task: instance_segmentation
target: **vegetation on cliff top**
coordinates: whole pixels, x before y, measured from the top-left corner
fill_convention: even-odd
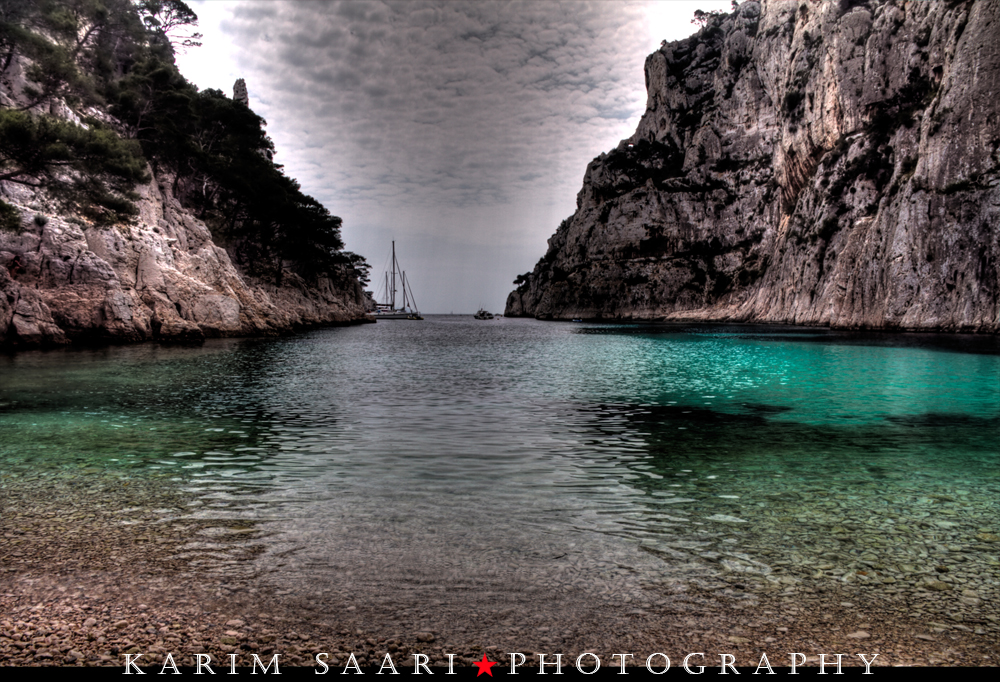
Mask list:
[[[364,278],[367,270],[363,257],[342,251],[341,220],[308,194],[273,161],[274,145],[265,132],[266,121],[218,90],[201,91],[182,76],[174,63],[174,49],[198,46],[197,15],[180,0],[0,0],[0,74],[21,56],[28,65],[20,110],[0,109],[0,179],[47,188],[97,223],[118,223],[135,215],[134,184],[146,181],[146,160],[159,175],[173,177],[175,196],[209,225],[216,240],[225,245],[243,270],[281,284],[283,272],[289,268],[307,277],[342,271]],[[77,112],[111,113],[105,125],[94,117],[84,118],[85,127],[37,112],[60,100]]]
[[[136,214],[132,189],[136,182],[147,182],[149,178],[140,147],[135,141],[123,140],[111,130],[94,121],[86,128],[48,116],[34,117],[23,111],[1,109],[0,114],[0,179],[35,187],[44,187],[63,200],[67,208],[83,214],[96,222],[119,222],[127,220]]]

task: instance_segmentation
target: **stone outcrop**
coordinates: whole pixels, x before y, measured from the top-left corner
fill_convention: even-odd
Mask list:
[[[227,252],[213,243],[209,230],[171,195],[171,178],[161,176],[138,188],[140,214],[135,224],[106,227],[89,226],[82,218],[58,213],[42,194],[12,183],[0,183],[0,197],[22,213],[21,230],[0,230],[0,347],[31,348],[78,342],[112,343],[150,340],[187,341],[219,336],[269,335],[309,326],[367,321],[364,292],[356,278],[345,273],[336,280],[325,278],[309,283],[286,271],[281,288],[246,277],[234,266]]]
[[[652,319],[754,321],[859,328],[1000,332],[1000,2],[863,2],[844,0],[837,2],[744,2],[732,15],[711,18],[698,35],[663,46],[646,60],[647,109],[633,136],[589,164],[575,212],[550,239],[547,253],[507,299],[506,314],[553,319]]]
[[[245,106],[249,107],[249,101],[248,90],[244,78],[239,78],[234,82],[233,96],[233,100],[241,103]]]

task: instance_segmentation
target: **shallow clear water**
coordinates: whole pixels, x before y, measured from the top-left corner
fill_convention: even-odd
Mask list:
[[[280,339],[212,341],[198,348],[143,346],[0,356],[0,474],[10,481],[41,475],[151,477],[190,496],[182,517],[252,522],[264,551],[251,568],[281,590],[320,595],[331,593],[360,605],[404,599],[453,606],[484,593],[511,603],[572,592],[609,600],[649,600],[642,586],[693,582],[711,587],[722,576],[740,574],[784,590],[828,580],[838,584],[872,581],[891,593],[913,587],[940,553],[960,553],[964,568],[949,575],[987,595],[996,590],[996,544],[976,537],[1000,528],[1000,345],[992,338],[845,334],[786,328],[587,325],[512,319],[478,322],[469,317],[430,316],[423,322],[389,321]],[[176,551],[200,571],[233,570],[226,544],[205,534]]]

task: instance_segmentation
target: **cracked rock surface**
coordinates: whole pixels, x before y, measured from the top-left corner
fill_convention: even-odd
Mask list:
[[[60,345],[72,342],[121,343],[149,340],[172,341],[196,341],[209,337],[277,334],[300,327],[366,321],[365,294],[357,280],[346,276],[309,283],[289,272],[282,287],[246,276],[236,268],[225,250],[214,243],[206,225],[181,206],[171,192],[172,178],[160,175],[138,188],[140,216],[135,224],[98,227],[72,215],[63,215],[43,193],[10,183],[0,183],[3,200],[21,212],[22,224],[19,231],[0,230],[0,345],[20,349]]]
[[[508,297],[505,314],[550,319],[657,319],[767,322],[854,328],[997,332],[1000,328],[1000,44],[996,40],[1000,4],[981,2],[747,2],[730,15],[713,17],[696,36],[663,46],[646,60],[647,108],[634,135],[589,164],[574,214],[551,236],[547,253]]]

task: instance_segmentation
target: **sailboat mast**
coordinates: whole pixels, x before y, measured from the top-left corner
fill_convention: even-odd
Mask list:
[[[395,304],[395,275],[396,259],[395,254],[394,239],[392,242],[392,261],[391,265],[392,277],[391,302],[391,306],[394,311],[396,307]]]
[[[415,300],[412,290],[405,278],[405,272],[404,275],[404,291],[409,288],[409,299],[414,311],[414,312],[418,313],[419,311],[417,306]]]

